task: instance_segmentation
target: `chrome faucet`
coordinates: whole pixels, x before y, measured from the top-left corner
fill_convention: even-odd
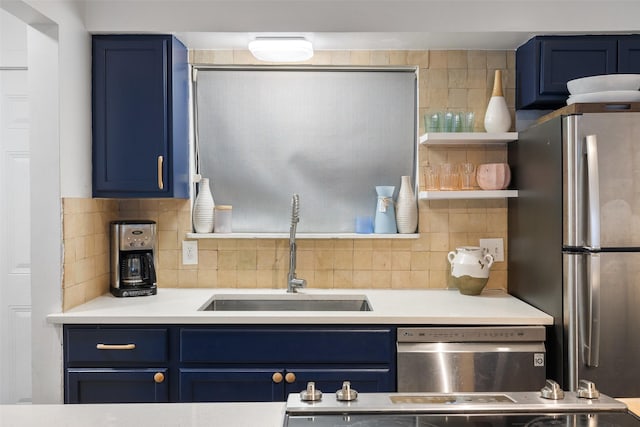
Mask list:
[[[292,198],[292,210],[289,245],[290,253],[288,278],[287,279],[287,293],[296,293],[298,288],[302,288],[306,286],[306,280],[304,279],[297,278],[295,273],[296,267],[296,240],[295,240],[297,224],[299,221],[299,198],[298,194],[294,194]]]

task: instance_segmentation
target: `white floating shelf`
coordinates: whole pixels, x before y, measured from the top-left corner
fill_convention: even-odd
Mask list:
[[[518,132],[493,133],[473,132],[449,132],[447,133],[428,133],[421,135],[419,140],[421,144],[427,145],[460,146],[473,144],[484,145],[497,145],[512,142],[518,139]]]
[[[518,197],[518,190],[462,190],[460,191],[423,191],[419,192],[419,199],[424,200],[439,200],[462,199],[494,199],[503,198]]]
[[[420,235],[418,233],[410,234],[371,234],[349,233],[296,233],[296,239],[386,239],[418,239]],[[289,239],[289,232],[285,233],[187,233],[186,237],[190,239]]]

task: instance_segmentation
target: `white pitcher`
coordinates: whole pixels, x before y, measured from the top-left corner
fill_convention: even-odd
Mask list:
[[[455,248],[457,250],[449,252],[447,257],[451,267],[451,271],[452,281],[462,294],[469,295],[477,295],[481,293],[488,280],[490,269],[494,261],[492,255],[486,253],[482,247],[468,246]]]

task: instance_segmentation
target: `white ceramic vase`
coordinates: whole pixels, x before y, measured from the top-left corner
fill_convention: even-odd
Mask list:
[[[503,95],[502,84],[501,70],[497,70],[495,71],[493,92],[488,104],[485,115],[484,124],[485,130],[490,133],[497,133],[510,131],[511,123],[511,116],[507,106],[506,101]]]
[[[215,206],[213,197],[210,188],[208,178],[202,178],[199,184],[199,190],[193,206],[193,224],[196,233],[210,233],[213,231],[214,223],[214,208]]]
[[[396,220],[398,232],[402,234],[410,234],[416,231],[418,219],[418,210],[410,176],[401,176],[401,184],[396,204]]]

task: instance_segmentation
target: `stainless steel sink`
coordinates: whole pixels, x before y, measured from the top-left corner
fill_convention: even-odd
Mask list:
[[[298,294],[274,295],[268,294],[260,295],[252,294],[242,295],[221,294],[216,295],[202,307],[200,311],[373,311],[365,295],[320,295]]]

